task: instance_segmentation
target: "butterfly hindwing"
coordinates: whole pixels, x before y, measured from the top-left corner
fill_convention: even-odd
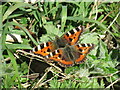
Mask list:
[[[90,51],[91,50],[92,50],[94,46],[94,44],[79,44],[74,46],[75,48],[79,53],[79,59],[78,57],[75,61],[76,64],[79,64],[85,61],[86,54],[87,55]]]
[[[81,26],[76,27],[75,29],[73,29],[66,33],[61,37],[57,37],[54,41],[50,41],[45,43],[43,43],[33,48],[33,52],[37,54],[39,54],[43,56],[45,56],[49,54],[49,53],[54,51],[55,50],[59,48],[64,48],[67,44],[70,45],[74,45],[74,44],[78,42],[76,41],[78,41],[81,34],[83,30],[83,27]]]
[[[63,67],[68,67],[72,66],[76,63],[77,64],[82,63],[85,59],[86,56],[89,52],[94,46],[93,44],[78,44],[70,46],[69,45],[64,48],[60,48],[56,50],[55,51],[50,53],[50,54],[46,56],[46,58],[54,61],[57,61],[59,65],[61,65]]]
[[[50,54],[46,56],[47,59],[52,60],[58,62],[58,64],[62,66],[63,67],[67,67],[75,65],[74,64],[74,62],[72,61],[66,60],[66,59],[63,53],[64,53],[64,49],[61,48],[54,51],[55,52],[50,52]]]

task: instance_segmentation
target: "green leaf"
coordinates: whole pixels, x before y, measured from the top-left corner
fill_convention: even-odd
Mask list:
[[[17,9],[21,7],[26,7],[27,6],[33,8],[35,8],[33,6],[27,3],[23,3],[19,2],[14,5],[13,6],[11,5],[4,14],[3,17],[3,21],[2,19],[3,23],[5,19],[6,20],[10,14],[11,14]]]
[[[67,20],[73,20],[74,21],[79,20],[88,22],[92,22],[97,24],[105,30],[109,31],[104,24],[103,24],[98,21],[91,19],[80,17],[73,17],[69,16],[68,18],[67,16]]]
[[[62,11],[61,15],[62,13],[61,18],[61,30],[63,30],[64,29],[67,17],[67,6],[62,6]]]
[[[97,57],[102,58],[106,58],[107,55],[108,57],[108,51],[106,46],[105,43],[100,40],[99,44],[100,42],[98,49],[99,49],[98,54],[99,56]]]
[[[13,67],[14,71],[15,69],[15,73],[14,80],[16,80],[17,78],[18,82],[19,88],[21,88],[20,77],[18,71],[18,69],[15,57],[14,56],[9,50],[7,50],[8,54],[11,59],[11,60]]]
[[[97,33],[88,33],[83,35],[82,35],[80,39],[81,41],[81,43],[92,43],[96,45],[97,45],[99,41],[98,42],[98,38],[99,38]]]
[[[6,44],[7,48],[10,49],[32,49],[29,45],[19,44]]]

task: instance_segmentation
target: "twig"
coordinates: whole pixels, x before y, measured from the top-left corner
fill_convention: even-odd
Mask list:
[[[89,77],[92,78],[101,78],[106,77],[110,77],[120,72],[120,71],[116,71],[116,72],[105,76],[101,76]]]
[[[33,58],[37,57],[35,58],[41,59],[43,59],[38,61],[44,62],[42,61],[47,59],[45,59],[45,58],[39,55],[32,53],[27,52],[22,50],[17,50],[16,52],[23,56],[30,58],[32,57],[29,57],[32,56]],[[26,55],[31,55],[29,56]]]
[[[1,63],[8,61],[10,61],[10,57],[7,58],[0,61],[3,62]]]
[[[120,78],[118,78],[118,79],[105,88],[105,90],[108,88],[109,88],[119,81],[120,81]]]
[[[108,13],[100,22],[102,23],[113,11],[112,11]]]
[[[48,70],[55,74],[52,78],[47,80],[39,85],[39,87],[40,87],[50,81],[57,76],[60,77],[59,75],[54,72],[52,67]]]
[[[32,27],[32,25],[35,21],[35,19],[33,19],[30,24],[29,27],[30,30]]]
[[[54,77],[59,76],[58,74],[54,73],[53,67],[48,68],[50,69],[47,68],[46,72],[37,83],[33,88],[37,88],[40,87],[53,79]],[[50,71],[55,74],[51,79],[49,79],[42,83],[42,82],[45,78],[48,72],[50,72]]]
[[[34,87],[32,87],[33,89],[34,90],[34,88],[38,88],[40,84],[46,76],[49,71],[47,71],[41,78]]]
[[[109,29],[119,16],[120,15],[120,11],[114,19],[113,22],[109,25],[107,29]]]

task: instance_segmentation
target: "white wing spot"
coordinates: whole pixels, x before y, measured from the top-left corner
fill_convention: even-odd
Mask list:
[[[62,58],[58,57],[56,58],[60,59]]]
[[[73,31],[76,33],[77,31],[74,27]]]
[[[82,47],[81,43],[80,45],[79,43],[79,47]]]
[[[55,53],[58,54],[58,52],[59,51],[55,50]]]
[[[47,47],[46,43],[44,43],[44,47]]]
[[[39,44],[37,47],[37,50],[40,50],[41,48]]]
[[[32,51],[35,52],[35,48],[33,48]]]
[[[90,44],[91,48],[93,45],[94,44]]]
[[[68,33],[69,37],[71,34],[69,31]]]
[[[51,51],[50,54],[51,58],[53,55]]]
[[[46,58],[49,58],[47,54]]]
[[[88,47],[88,44],[85,44],[85,47]]]
[[[78,27],[81,31],[81,26],[79,26]]]
[[[83,53],[85,50],[82,50]]]

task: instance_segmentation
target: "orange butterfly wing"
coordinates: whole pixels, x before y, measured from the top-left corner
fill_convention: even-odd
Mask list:
[[[94,44],[80,44],[73,46],[75,47],[78,52],[79,50],[79,54],[80,54],[78,59],[75,60],[76,65],[77,64],[82,63],[85,59],[86,55],[91,51],[89,50],[92,50],[94,46]]]
[[[48,43],[43,43],[33,48],[33,52],[36,54],[41,54],[39,55],[45,56],[49,54],[53,49],[52,45],[53,46],[52,44],[54,43],[50,42],[46,42]]]
[[[55,52],[50,52],[50,54],[46,56],[46,58],[54,61],[59,62],[57,63],[63,67],[69,67],[74,65],[74,63],[78,64],[83,62],[86,56],[89,52],[94,46],[93,44],[76,44],[78,45],[68,46],[64,47],[66,48],[61,48],[54,51]]]
[[[79,26],[74,29],[68,32],[62,36],[66,41],[67,39],[67,41],[69,45],[73,45],[76,44],[79,39],[80,36],[83,31],[83,27],[81,26]]]
[[[56,39],[56,40],[44,43],[41,44],[33,48],[33,52],[36,54],[41,54],[39,55],[45,56],[49,54],[49,53],[54,51],[56,49],[63,47],[65,47],[66,44],[73,45],[77,42],[83,30],[83,27],[79,26],[76,28],[71,30],[65,34],[61,37]]]
[[[53,52],[49,52],[51,53],[45,57],[50,59],[48,60],[52,60],[58,62],[58,64],[64,67],[68,67],[73,65],[75,63],[72,61],[66,61],[64,57],[63,52],[64,49],[58,49]]]

